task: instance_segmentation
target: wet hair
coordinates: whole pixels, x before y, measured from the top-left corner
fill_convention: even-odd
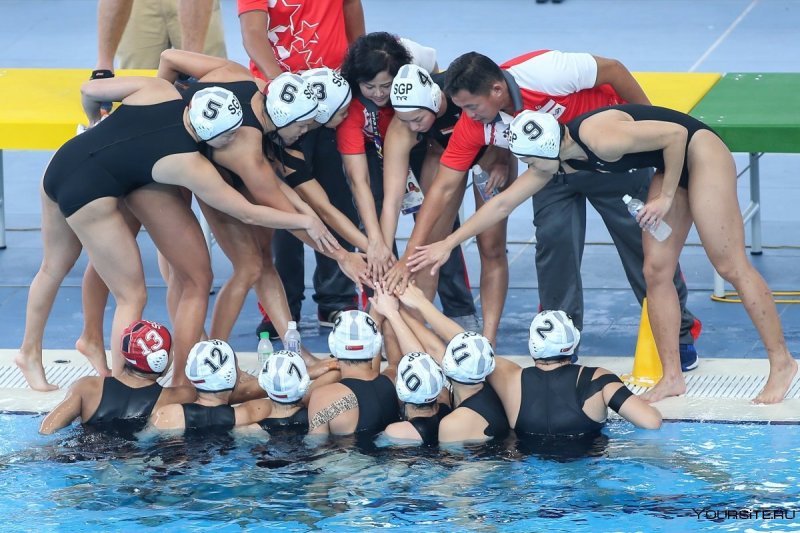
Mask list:
[[[444,89],[447,95],[451,97],[462,90],[474,95],[489,95],[493,83],[505,80],[502,71],[498,65],[488,57],[476,52],[469,52],[458,57],[447,67]]]
[[[360,95],[359,83],[370,81],[381,72],[388,71],[393,78],[402,66],[413,61],[410,54],[400,41],[398,37],[386,32],[374,32],[363,35],[350,45],[341,68],[342,75],[348,82],[355,95]]]

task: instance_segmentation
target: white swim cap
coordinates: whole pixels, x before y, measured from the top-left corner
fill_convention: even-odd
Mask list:
[[[430,74],[419,66],[412,64],[407,64],[400,68],[392,83],[390,99],[392,107],[400,111],[404,111],[416,109],[425,109],[437,114],[441,106],[442,93],[441,89],[432,79]]]
[[[451,379],[460,383],[471,384],[481,383],[495,368],[494,353],[490,341],[479,333],[466,331],[456,335],[449,343],[446,348],[443,360],[443,369],[446,376]]]
[[[197,342],[190,351],[186,364],[185,370],[187,378],[191,381],[198,390],[208,392],[220,392],[232,390],[237,382],[237,369],[235,353],[227,342],[216,339]]]
[[[405,355],[400,361],[397,368],[396,389],[398,397],[403,402],[421,405],[435,402],[444,385],[445,377],[441,368],[429,354],[422,352],[412,352]]]
[[[558,161],[559,157],[561,138],[561,127],[554,116],[544,113],[527,110],[519,114],[510,124],[509,137],[509,148],[512,153],[519,158],[528,157],[536,157]]]
[[[279,403],[294,403],[302,399],[309,388],[310,380],[304,360],[298,353],[285,350],[281,350],[271,354],[266,361],[258,379],[259,384],[267,393],[270,399]]]
[[[329,122],[338,111],[348,105],[352,98],[352,92],[348,82],[342,77],[340,73],[327,67],[306,70],[300,76],[311,86],[318,101],[318,109],[316,117],[316,121],[323,125]]]
[[[546,310],[537,314],[531,322],[529,334],[529,349],[531,356],[535,359],[552,359],[571,356],[574,352],[580,340],[580,332],[574,325],[571,319],[563,310]]]
[[[189,119],[199,138],[204,141],[208,141],[228,132],[236,129],[242,124],[243,116],[241,105],[236,96],[230,91],[221,87],[214,86],[197,91],[192,98],[189,108]]]
[[[318,106],[318,102],[313,89],[300,75],[284,72],[269,83],[265,90],[266,98],[265,105],[268,116],[277,128],[282,128],[298,121],[315,118]]]
[[[344,360],[369,360],[376,356],[380,351],[382,344],[382,337],[375,322],[370,315],[361,311],[351,310],[340,313],[335,320],[333,328],[328,338],[329,348],[334,357]]]

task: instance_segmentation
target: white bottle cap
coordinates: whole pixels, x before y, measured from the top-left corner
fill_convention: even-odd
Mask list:
[[[474,174],[481,174],[483,171],[482,167],[478,164],[475,164],[472,168],[473,175]]]
[[[626,195],[622,196],[624,197],[622,198],[624,203],[627,204],[632,200],[632,198],[631,196],[626,194]]]
[[[296,321],[289,321],[288,324],[288,329],[297,329],[297,325]]]

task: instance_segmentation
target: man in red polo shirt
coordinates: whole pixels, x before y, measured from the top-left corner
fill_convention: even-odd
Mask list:
[[[411,275],[406,262],[417,246],[440,240],[445,235],[431,235],[431,228],[440,216],[454,217],[461,201],[454,193],[481,147],[489,144],[508,148],[508,127],[514,116],[526,109],[550,113],[562,123],[596,108],[623,103],[650,104],[647,96],[625,66],[618,61],[582,53],[567,53],[551,50],[541,50],[520,56],[498,66],[488,57],[472,52],[460,56],[447,69],[445,91],[463,111],[441,160],[437,175],[423,203],[405,252],[386,277],[390,289],[398,285],[403,288]],[[540,307],[565,310],[580,330],[583,326],[583,295],[580,271],[585,235],[587,198],[600,213],[616,245],[631,287],[640,303],[647,292],[642,270],[643,256],[640,227],[630,215],[621,199],[624,194],[645,198],[651,172],[622,173],[615,179],[598,180],[595,173],[587,172],[555,177],[533,199],[537,243],[536,258]],[[678,267],[674,276],[682,307],[681,358],[683,371],[697,367],[693,330],[699,334],[699,323],[685,307],[687,290]]]

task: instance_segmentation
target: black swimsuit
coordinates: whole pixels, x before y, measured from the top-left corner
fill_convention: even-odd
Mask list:
[[[135,433],[144,428],[153,409],[158,400],[163,389],[158,383],[138,388],[131,387],[112,377],[106,377],[103,381],[103,388],[100,402],[95,412],[84,424],[100,430],[111,430]]]
[[[582,122],[588,118],[598,113],[613,109],[619,110],[628,114],[636,121],[646,120],[675,123],[685,127],[688,132],[686,147],[687,153],[689,143],[696,132],[703,130],[713,131],[704,123],[686,114],[671,109],[655,106],[632,104],[625,104],[615,106],[605,107],[583,114],[566,124],[572,138],[587,154],[588,160],[567,160],[563,162],[576,170],[584,170],[604,172],[625,172],[635,169],[654,167],[658,170],[664,170],[663,150],[626,154],[617,161],[611,162],[602,160],[593,153],[580,138],[579,132]],[[688,154],[685,153],[683,167],[679,183],[680,187],[687,189],[689,177],[688,164]]]
[[[229,431],[235,427],[235,412],[234,408],[228,405],[206,406],[194,403],[182,404],[184,415],[186,431],[198,432],[199,433],[215,432],[224,433]]]
[[[584,403],[608,384],[621,381],[619,377],[613,374],[605,374],[593,380],[596,368],[570,364],[551,371],[544,371],[533,366],[523,369],[521,377],[521,402],[515,430],[518,434],[541,435],[580,435],[598,432],[606,423],[592,420],[583,410]]]
[[[47,168],[43,180],[43,187],[48,196],[57,203],[64,216],[68,217],[90,202],[103,197],[121,197],[140,187],[153,183],[152,171],[156,162],[169,155],[198,151],[198,145],[186,129],[183,120],[185,105],[182,100],[172,100],[150,105],[122,105],[99,124],[65,143],[56,153]]]
[[[303,434],[307,433],[309,428],[308,411],[306,408],[302,408],[290,417],[278,418],[266,418],[258,422],[260,426],[271,434],[279,433],[284,434]]]
[[[484,430],[485,436],[503,438],[509,433],[510,428],[504,408],[501,401],[495,391],[488,382],[484,382],[482,390],[460,403],[457,407],[464,407],[474,411],[487,421],[488,425]]]
[[[437,445],[439,441],[438,436],[439,428],[441,420],[446,416],[451,413],[450,405],[439,403],[437,414],[426,417],[415,417],[408,420],[419,434],[422,439],[422,444],[432,446]]]
[[[373,380],[368,381],[352,378],[344,378],[339,382],[351,390],[355,396],[359,407],[359,415],[355,433],[367,432],[376,434],[384,430],[389,424],[399,421],[398,402],[395,386],[387,376],[381,374]]]

